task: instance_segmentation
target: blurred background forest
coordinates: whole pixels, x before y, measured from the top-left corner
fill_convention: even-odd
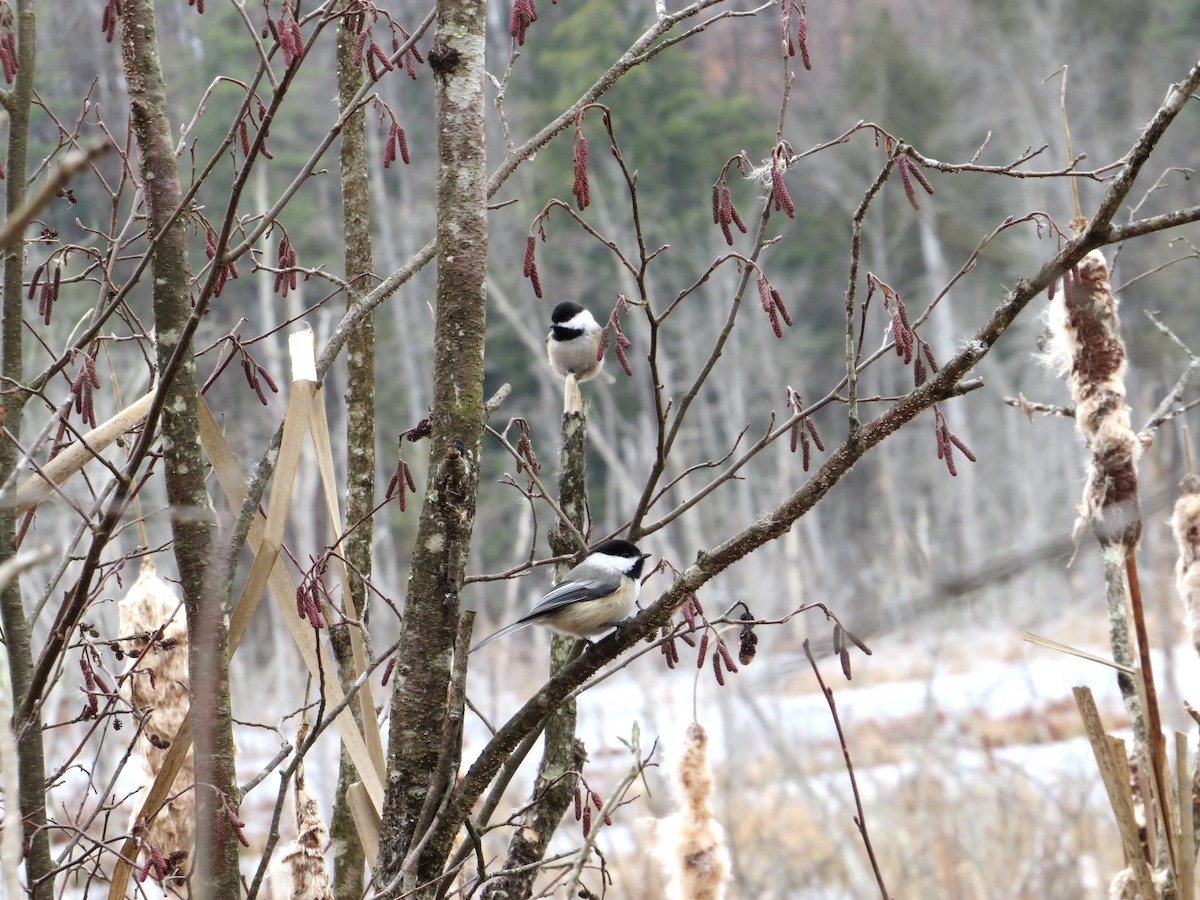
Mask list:
[[[890,439],[784,538],[717,580],[701,599],[711,613],[745,600],[759,617],[781,616],[805,602],[824,602],[876,652],[855,660],[855,682],[835,684],[867,793],[876,846],[897,897],[1094,897],[1116,865],[1116,839],[1083,756],[1066,751],[1079,729],[1063,699],[1080,678],[1111,695],[1111,675],[1020,645],[1026,629],[1103,653],[1102,572],[1090,540],[1067,568],[1085,457],[1070,419],[1025,414],[1004,398],[1066,404],[1066,390],[1036,359],[1042,323],[1025,314],[978,369],[985,387],[949,405],[955,430],[978,456],[951,480],[936,454],[932,417]],[[1067,159],[1059,110],[1060,66],[1068,65],[1070,130],[1084,170],[1119,158],[1171,85],[1195,62],[1200,2],[1101,0],[813,0],[807,8],[813,71],[798,70],[784,135],[797,152],[833,139],[860,120],[874,121],[936,160],[1001,165],[1045,145],[1033,169],[1059,169]],[[817,616],[764,632],[758,659],[722,691],[704,671],[696,687],[717,746],[718,814],[732,835],[736,897],[864,897],[874,884],[857,841],[827,714],[798,648],[806,636],[827,654],[829,625]],[[745,26],[720,23],[633,73],[606,96],[625,160],[637,172],[647,243],[670,245],[649,273],[650,290],[666,303],[726,248],[711,220],[711,187],[725,161],[743,150],[756,163],[770,156],[783,83],[774,10]],[[784,406],[784,382],[808,398],[822,396],[841,374],[850,217],[879,169],[881,151],[865,135],[809,158],[786,175],[797,216],[771,219],[770,273],[797,323],[780,342],[759,314],[740,324],[673,457],[679,468],[723,456],[744,427],[752,440]],[[503,187],[490,218],[487,390],[513,385],[503,416],[524,416],[544,465],[556,459],[561,387],[545,367],[542,343],[553,301],[571,296],[603,318],[630,285],[608,252],[556,211],[537,257],[546,299],[536,300],[520,268],[530,222],[550,197],[569,200],[572,175],[569,130]],[[866,223],[863,265],[921,310],[1005,217],[1042,209],[1064,227],[1072,212],[1068,181],[928,173],[935,192],[914,211],[898,184],[887,184]],[[1200,230],[1190,226],[1107,251],[1122,306],[1134,427],[1146,420],[1189,362],[1143,314],[1153,310],[1188,346],[1200,348],[1195,291]],[[563,0],[543,4],[503,102],[517,142],[580,94],[646,24],[646,0]],[[432,79],[424,68],[415,82],[397,70],[378,85],[405,128],[411,164],[382,167],[386,128],[370,123],[376,271],[393,272],[433,235]],[[597,536],[619,526],[636,501],[654,450],[645,336],[630,318],[632,376],[584,386],[591,408],[590,500]],[[233,5],[211,2],[203,17],[180,2],[158,4],[173,123],[190,124],[182,173],[223,138],[224,118],[193,115],[217,76],[245,78],[252,70]],[[95,0],[41,2],[40,101],[62,122],[73,122],[89,102],[86,136],[98,111],[117,127],[125,113],[119,53],[105,41]],[[221,340],[231,326],[278,383],[287,383],[286,329],[261,335],[302,315],[322,342],[345,308],[334,284],[314,275],[281,298],[270,274],[242,268],[197,336],[201,384],[224,359]],[[1181,631],[1169,580],[1174,557],[1165,520],[1185,463],[1183,417],[1164,424],[1142,462],[1145,589],[1166,663],[1167,724],[1179,726],[1198,669],[1193,654],[1176,658]],[[425,417],[431,393],[433,266],[378,309],[380,486],[394,471],[398,434]],[[635,718],[645,734],[668,733],[692,716],[692,672],[668,672],[656,654],[639,660],[581,703],[581,731],[596,762],[614,759]],[[922,331],[940,358],[951,356],[972,325],[1057,248],[1031,227],[1006,231]],[[798,477],[799,458],[774,445],[720,492],[722,516],[685,517],[642,545],[678,565],[768,510]],[[262,609],[235,661],[235,717],[267,723],[294,706],[305,679],[285,629]],[[296,88],[306,98],[271,128],[273,158],[251,187],[263,205],[278,194],[336,115],[332,44],[327,66],[305,66]],[[498,451],[486,456],[471,573],[502,571],[524,561],[534,534],[524,497],[497,483],[513,462]],[[311,181],[281,217],[301,267],[341,273],[342,243],[336,163]],[[472,666],[474,700],[491,715],[513,708],[544,678],[543,635],[521,632]],[[685,302],[659,350],[666,382],[683,385],[701,360],[690,334],[711,332],[723,319],[737,276],[723,270]],[[248,463],[278,426],[286,391],[264,407],[234,369],[206,393],[234,448]],[[1200,146],[1200,110],[1194,102],[1165,140],[1138,196],[1141,216],[1174,208]],[[63,243],[88,245],[85,223],[109,219],[109,200],[83,180],[44,216],[45,238],[28,247],[30,270]],[[600,127],[587,120],[593,161],[591,222],[622,244],[634,241],[624,192]],[[400,602],[417,512],[390,504],[376,516],[374,586]],[[484,633],[525,605],[545,581],[537,576],[469,588]],[[306,553],[328,542],[313,468],[302,467],[288,544]],[[92,299],[78,252],[69,258],[48,342],[59,347]],[[861,392],[886,397],[908,390],[912,374],[887,362],[867,371]],[[142,495],[151,547],[170,540],[162,487],[152,480]],[[75,521],[44,508],[29,539],[65,545]],[[493,3],[489,70],[508,59],[508,5]],[[341,363],[325,383],[333,435],[345,434],[338,398],[349,390]],[[113,337],[108,356],[122,373],[145,369],[138,343]],[[629,825],[613,832],[610,866],[640,867]],[[35,161],[58,146],[58,127],[40,112],[32,124]],[[827,443],[846,431],[837,403],[816,416]],[[763,185],[731,176],[734,203],[751,210]],[[419,19],[426,6],[404,0],[386,5],[402,23]],[[378,647],[394,640],[395,624],[377,614],[371,636]],[[216,83],[205,104],[240,103],[241,91]],[[29,369],[40,370],[53,356],[31,340]],[[118,408],[108,390],[96,394],[99,420]],[[66,687],[55,695],[68,719],[79,697]],[[130,307],[149,322],[149,294],[140,290]],[[276,236],[260,246],[259,260],[274,265]],[[121,553],[139,544],[130,527],[116,539]],[[1085,210],[1103,185],[1081,180]],[[309,771],[329,797],[333,754],[328,772]],[[661,786],[645,801],[652,813],[664,801]],[[203,260],[204,233],[195,233],[194,260]],[[420,482],[425,456],[409,452]],[[256,730],[238,738],[253,754]]]

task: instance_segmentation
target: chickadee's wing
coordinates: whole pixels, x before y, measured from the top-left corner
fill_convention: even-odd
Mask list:
[[[603,598],[617,591],[621,585],[620,576],[615,574],[612,578],[603,576],[583,581],[564,581],[539,600],[529,612],[519,620],[489,636],[471,648],[471,653],[496,639],[521,629],[538,621],[549,613],[575,603]]]
[[[521,621],[534,620],[556,610],[575,603],[603,598],[617,591],[621,585],[620,575],[615,573],[611,577],[603,576],[590,578],[580,581],[566,580],[553,589],[540,600]]]

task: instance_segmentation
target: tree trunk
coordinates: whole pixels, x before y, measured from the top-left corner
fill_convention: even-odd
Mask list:
[[[157,40],[153,0],[132,0],[123,12],[122,48],[150,234],[163,234],[152,259],[154,316],[157,336],[157,366],[160,373],[168,371],[174,354],[182,354],[175,375],[167,386],[161,422],[162,446],[175,556],[188,619],[190,694],[195,750],[197,841],[191,881],[197,897],[234,898],[240,896],[237,837],[231,816],[237,801],[228,671],[228,632],[218,590],[206,590],[209,557],[214,544],[214,515],[204,480],[205,468],[200,444],[194,352],[187,325],[192,312],[185,218],[166,226],[182,199]]]
[[[13,727],[18,740],[19,807],[24,823],[24,839],[28,846],[25,868],[29,888],[35,900],[52,898],[54,885],[45,806],[45,768],[40,704],[26,704],[27,715],[18,715]],[[22,456],[15,442],[20,440],[22,414],[28,396],[20,389],[11,388],[23,383],[23,245],[19,240],[5,252],[3,284],[3,353],[2,370],[5,381],[2,421],[15,439],[0,441],[0,482],[6,479]],[[28,129],[36,54],[36,23],[32,0],[17,3],[17,32],[19,68],[4,104],[10,118],[6,162],[6,214],[11,214],[26,200]],[[15,710],[19,710],[30,689],[33,669],[30,622],[25,613],[18,579],[13,579],[0,596],[0,616],[7,646]],[[13,559],[17,551],[15,510],[9,505],[0,510],[0,560]]]
[[[516,900],[530,897],[540,869],[534,864],[541,861],[578,787],[578,777],[567,777],[571,772],[580,773],[587,756],[583,742],[576,738],[577,707],[573,699],[560,705],[549,719],[544,734],[544,749],[528,806],[510,841],[504,868],[514,873],[489,881],[483,893],[485,900]],[[583,532],[587,507],[586,480],[586,410],[578,409],[563,414],[558,486],[560,507],[579,532]],[[572,531],[560,522],[547,535],[554,555],[578,554],[582,549]],[[555,634],[552,640],[550,674],[557,674],[574,656],[578,640]],[[570,567],[567,562],[558,566],[560,579]]]
[[[487,221],[483,83],[485,8],[484,0],[439,0],[437,30],[429,61],[435,73],[438,150],[436,250],[438,273],[429,472],[412,559],[392,702],[388,752],[388,780],[383,813],[378,881],[388,886],[396,879],[421,827],[426,795],[439,797],[454,784],[455,772],[439,772],[461,586],[475,517],[484,420],[483,363]],[[450,846],[447,840],[427,844],[397,887],[413,887],[439,875]],[[435,886],[413,896],[432,896]]]
[[[366,578],[371,577],[373,526],[369,515],[374,505],[375,469],[375,327],[373,311],[356,326],[347,343],[346,436],[347,454],[346,527],[353,529],[345,542],[345,552],[350,565],[350,608],[346,612],[366,625],[368,617]],[[365,111],[361,109],[347,120],[341,134],[340,155],[345,277],[351,287],[346,299],[350,306],[371,287],[367,279],[373,270]],[[363,895],[365,856],[346,798],[346,791],[359,775],[343,745],[330,828],[335,870],[333,889],[335,900],[358,900]],[[361,67],[353,62],[355,35],[342,21],[337,32],[337,68],[340,104],[344,107],[355,97],[363,81]],[[331,626],[330,635],[343,689],[348,690],[356,678],[349,628],[345,623]],[[352,708],[361,729],[363,717],[356,703]]]

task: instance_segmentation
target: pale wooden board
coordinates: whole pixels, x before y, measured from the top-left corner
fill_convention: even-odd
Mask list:
[[[381,818],[379,812],[372,802],[361,782],[354,782],[348,786],[346,797],[367,862],[373,870],[377,864]]]
[[[330,525],[336,541],[344,531],[340,512],[329,430],[323,398],[323,391],[318,391],[311,404],[310,431],[316,453]],[[364,737],[381,781],[385,775],[386,763],[380,728],[371,683],[368,678],[361,686],[358,697]],[[360,628],[352,625],[348,628],[351,643],[355,680],[367,670],[367,661]],[[333,560],[342,590],[343,602],[357,620],[363,613],[352,608],[349,578],[345,564],[340,556],[336,556]]]
[[[1155,897],[1148,866],[1144,859],[1134,816],[1130,775],[1122,742],[1106,735],[1090,689],[1077,686],[1072,689],[1116,820],[1127,865],[1132,868],[1143,896]]]
[[[310,381],[293,382],[275,476],[275,487],[286,484],[286,490],[273,490],[268,515],[258,512],[251,524],[247,542],[255,556],[250,575],[230,619],[229,651],[232,656],[244,635],[262,593],[263,585],[248,591],[252,578],[260,581],[265,570],[267,583],[313,677],[320,680],[315,633],[308,623],[300,619],[295,606],[295,583],[277,556],[298,459],[318,385]],[[201,396],[199,406],[201,436],[205,451],[232,507],[239,508],[246,494],[245,477],[206,401]],[[378,821],[383,801],[383,784],[367,746],[348,706],[334,723],[362,778],[360,802],[364,801]],[[165,802],[192,742],[190,713],[184,718],[137,818],[156,814]],[[135,838],[125,840],[110,883],[109,900],[124,900],[137,847]],[[324,678],[326,704],[333,707],[345,697],[336,678]],[[273,539],[274,551],[260,552],[264,544]],[[272,555],[270,567],[259,561]],[[278,509],[282,514],[273,519],[269,515]],[[373,829],[377,846],[378,825]]]
[[[72,444],[43,466],[40,473],[32,475],[19,485],[16,492],[15,507],[18,516],[41,503],[57,486],[61,486],[118,437],[140,424],[148,414],[154,395],[153,391],[82,436],[82,439]]]
[[[270,571],[268,583],[272,594],[310,672],[317,683],[322,683],[322,671],[327,706],[337,705],[345,695],[331,667],[325,667],[320,660],[319,649],[314,630],[308,622],[300,618],[295,603],[296,584],[280,561]],[[366,744],[348,706],[334,723],[376,808],[382,809],[383,787]],[[208,451],[222,486],[234,507],[240,506],[245,494],[245,481],[235,462],[236,476],[224,462],[218,467],[217,459],[234,460],[222,435],[219,439],[213,437],[214,444],[223,445]],[[264,517],[259,512],[248,536],[248,545],[256,554],[262,539]],[[305,423],[310,413],[304,410]]]
[[[1177,885],[1180,900],[1195,900],[1195,857],[1196,849],[1194,823],[1192,812],[1190,768],[1187,735],[1181,732],[1175,732],[1177,797],[1176,807],[1179,829],[1179,868],[1177,874]]]

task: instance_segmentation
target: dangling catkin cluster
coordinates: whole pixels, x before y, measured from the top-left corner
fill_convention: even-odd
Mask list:
[[[721,827],[714,819],[712,805],[713,779],[707,756],[707,734],[701,725],[694,723],[687,728],[684,748],[678,763],[678,775],[683,809],[663,822],[661,831],[665,861],[670,874],[668,896],[682,900],[722,900],[730,865]]]
[[[1171,520],[1172,529],[1178,548],[1178,556],[1175,573],[1175,586],[1184,604],[1184,622],[1193,645],[1200,654],[1200,476],[1191,473],[1181,481],[1180,496],[1175,505]]]
[[[1080,262],[1075,270],[1064,275],[1061,288],[1052,299],[1046,316],[1050,334],[1049,357],[1058,374],[1065,376],[1075,402],[1077,424],[1091,454],[1084,494],[1076,526],[1077,543],[1084,528],[1091,527],[1103,545],[1120,544],[1130,548],[1136,545],[1141,536],[1141,519],[1138,502],[1136,462],[1142,446],[1131,427],[1124,382],[1126,357],[1119,326],[1118,305],[1110,287],[1108,267],[1101,251],[1092,250]]]
[[[295,783],[295,795],[297,838],[286,846],[271,867],[270,900],[334,900],[325,860],[325,853],[329,840],[329,832],[320,815],[317,801],[307,791],[302,773],[298,774]]]
[[[188,639],[184,613],[179,600],[168,584],[156,575],[154,565],[147,560],[143,562],[139,577],[119,604],[119,630],[123,637],[138,636],[125,644],[134,671],[125,681],[122,689],[135,707],[149,718],[137,745],[145,774],[145,781],[135,800],[137,810],[162,766],[163,759],[189,708]],[[191,750],[173,783],[170,800],[150,825],[146,838],[165,858],[178,851],[191,852],[194,835],[194,762]]]

